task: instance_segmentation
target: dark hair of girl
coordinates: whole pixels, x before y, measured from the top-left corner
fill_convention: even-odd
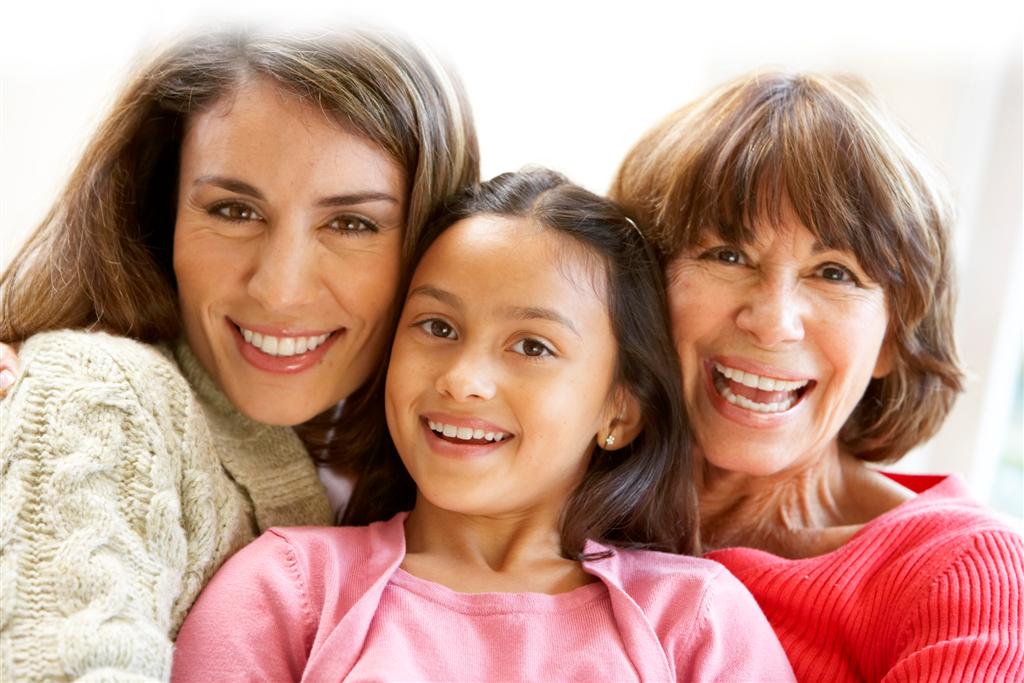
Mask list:
[[[425,227],[411,262],[417,264],[434,241],[454,223],[477,215],[491,215],[527,219],[570,238],[599,259],[606,277],[609,313],[618,348],[616,378],[621,387],[630,392],[640,406],[643,422],[641,433],[626,447],[611,452],[596,448],[583,479],[564,506],[561,522],[561,551],[567,559],[596,559],[583,553],[586,539],[616,546],[691,553],[698,551],[696,497],[692,476],[691,435],[684,412],[679,365],[669,330],[663,276],[656,257],[635,226],[616,204],[569,182],[563,175],[542,168],[501,175],[456,194]],[[390,439],[383,439],[367,457],[343,521],[348,524],[367,524],[414,507],[416,489]],[[383,380],[378,377],[375,389],[383,405]]]

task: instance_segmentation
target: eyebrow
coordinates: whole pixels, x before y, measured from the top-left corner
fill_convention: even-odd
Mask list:
[[[509,317],[520,320],[545,320],[557,323],[565,327],[581,340],[582,338],[577,329],[571,320],[554,310],[540,307],[510,307],[506,309],[506,313]]]
[[[374,191],[364,191],[345,194],[327,196],[316,201],[315,206],[322,207],[349,206],[380,201],[385,201],[398,204],[399,200],[395,197],[387,193]],[[213,185],[229,191],[247,195],[260,200],[266,200],[258,188],[246,182],[230,177],[214,175],[204,175],[196,178],[193,182],[193,186],[205,184]]]
[[[545,320],[557,323],[565,327],[581,340],[582,338],[573,322],[568,318],[552,309],[540,307],[521,307],[514,306],[506,308],[503,312],[507,317],[518,320]],[[439,301],[459,310],[465,308],[462,299],[451,292],[429,285],[422,285],[410,291],[409,295],[410,299],[416,296],[425,296]]]
[[[428,285],[422,285],[413,289],[409,293],[408,298],[412,298],[418,296],[423,296],[437,300],[459,310],[463,309],[463,301],[456,295],[447,291]]]

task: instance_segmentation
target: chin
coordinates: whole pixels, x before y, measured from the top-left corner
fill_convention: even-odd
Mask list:
[[[236,397],[229,397],[236,408],[241,414],[254,421],[273,426],[292,427],[303,423],[311,419],[328,408],[332,404],[326,404],[322,407],[317,406],[311,407],[308,402],[291,400],[285,395],[278,394],[271,397],[271,400],[252,400],[251,395],[244,400],[236,400]]]
[[[786,470],[793,465],[791,454],[779,454],[767,451],[762,447],[751,447],[747,448],[738,448],[725,452],[704,452],[704,460],[717,469],[725,472],[756,477],[768,477],[776,475]]]

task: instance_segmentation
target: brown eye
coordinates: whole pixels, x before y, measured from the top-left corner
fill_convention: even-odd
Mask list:
[[[709,260],[730,265],[746,265],[747,259],[741,250],[727,246],[720,246],[708,250],[702,253],[699,258],[703,260]]]
[[[434,318],[417,322],[415,326],[420,328],[431,336],[439,338],[450,339],[458,339],[457,334],[453,326],[443,319]]]
[[[378,227],[374,222],[362,217],[353,215],[342,215],[332,218],[325,226],[337,232],[350,233],[378,232]]]
[[[229,221],[241,222],[246,221],[263,220],[262,216],[252,207],[247,204],[239,202],[224,202],[213,206],[209,211],[210,214]]]
[[[818,274],[822,279],[833,282],[842,283],[858,284],[858,280],[854,275],[851,270],[843,266],[833,263],[829,263],[823,265],[818,268]]]
[[[528,357],[532,357],[536,358],[554,354],[548,346],[539,340],[528,338],[516,343],[513,347],[514,351]]]

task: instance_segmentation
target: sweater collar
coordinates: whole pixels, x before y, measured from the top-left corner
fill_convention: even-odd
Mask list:
[[[240,413],[205,370],[183,338],[173,346],[174,355],[182,373],[193,389],[205,413],[221,464],[237,486],[244,490],[251,500],[257,526],[261,531],[273,526],[308,524],[330,524],[333,517],[313,462],[296,434],[289,428],[277,427],[253,420]]]
[[[172,347],[175,358],[183,374],[193,389],[205,405],[216,409],[218,413],[226,414],[231,413],[238,414],[237,410],[220,388],[203,367],[185,339],[181,337]]]

